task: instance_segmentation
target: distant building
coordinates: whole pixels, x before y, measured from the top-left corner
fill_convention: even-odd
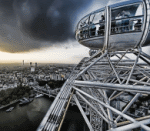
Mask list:
[[[0,82],[0,88],[3,88],[3,83]]]
[[[14,82],[14,87],[17,87],[18,86],[17,82]]]
[[[23,78],[23,83],[27,83],[28,81],[26,77]]]
[[[8,88],[8,85],[6,84],[4,84],[3,87],[4,90]]]
[[[32,66],[32,62],[30,62],[30,66]]]
[[[30,87],[31,86],[34,85],[34,82],[30,81],[32,82],[29,82]]]
[[[24,64],[24,59],[23,61],[23,66]]]
[[[31,72],[35,72],[35,67],[33,66],[31,66]]]
[[[17,77],[20,78],[22,77],[22,74],[21,73],[17,73]]]
[[[9,82],[8,84],[8,88],[14,88],[14,83],[13,82]]]

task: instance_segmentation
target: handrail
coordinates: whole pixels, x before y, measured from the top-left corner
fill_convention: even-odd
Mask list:
[[[66,113],[67,111],[72,98],[74,90],[71,94],[66,107],[65,111],[60,124],[58,130],[59,131],[60,131],[61,128],[66,115]]]

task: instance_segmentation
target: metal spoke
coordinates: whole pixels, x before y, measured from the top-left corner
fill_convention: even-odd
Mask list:
[[[110,89],[115,90],[128,92],[132,91],[142,93],[150,94],[150,86],[144,86],[146,87],[140,86],[128,85],[112,84],[108,83],[92,82],[87,81],[86,83],[83,81],[79,81],[75,80],[74,83],[75,86],[85,87],[86,89],[86,87],[89,88],[106,89]]]
[[[88,128],[89,126],[90,131],[94,131],[89,121],[82,108],[82,107],[79,102],[76,96],[74,94],[73,97],[82,115],[84,119],[87,124]]]
[[[127,119],[135,124],[138,123],[138,122],[129,116],[125,114],[124,114],[121,112],[110,106],[106,104],[101,101],[100,101],[97,99],[89,95],[81,90],[77,89],[78,88],[72,87],[76,90],[76,94],[79,96],[81,96],[79,97],[83,99],[84,97],[79,93],[81,93],[94,100],[98,102],[102,105],[111,110],[118,114]],[[149,130],[150,130],[150,128],[146,126],[141,123],[138,124],[144,129]]]
[[[85,72],[92,66],[97,62],[107,55],[107,50],[103,55],[98,58],[92,63],[83,70],[77,75],[77,78]]]
[[[111,61],[108,55],[107,54],[107,58],[111,67],[113,70],[120,84],[121,84],[120,78],[119,77],[112,63],[111,62]]]
[[[113,129],[108,130],[111,131],[122,131],[131,130],[136,128],[141,127],[141,123],[143,125],[142,128],[143,126],[146,131],[150,131],[150,128],[144,125],[146,124],[150,124],[150,119],[146,119],[148,120],[145,120],[134,123],[124,126]]]

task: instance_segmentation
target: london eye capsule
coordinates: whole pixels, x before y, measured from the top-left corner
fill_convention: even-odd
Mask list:
[[[76,30],[76,39],[77,39],[79,43],[93,50],[97,50],[99,49],[103,50],[116,51],[123,51],[128,49],[142,47],[150,45],[150,36],[149,25],[150,19],[149,2],[148,0],[132,0],[128,1],[122,2],[116,4],[110,5],[95,11],[87,15],[81,19],[77,25]]]

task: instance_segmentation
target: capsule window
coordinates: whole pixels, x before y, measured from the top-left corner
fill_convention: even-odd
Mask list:
[[[122,7],[116,9],[112,9],[112,15],[111,13],[112,18],[110,19],[112,19],[111,28],[111,34],[121,33],[125,33],[132,32],[142,31],[143,19],[143,15],[144,17],[143,12],[144,12],[143,9],[143,4],[133,4],[135,5],[131,5]]]
[[[112,10],[112,20],[117,19],[121,19],[131,17],[143,15],[143,11],[144,13],[143,8],[143,4],[136,4],[134,5],[126,6]]]
[[[76,38],[79,40],[81,40],[89,37],[88,29],[89,27],[88,28],[89,24],[89,16],[84,17],[79,23],[78,26],[78,30],[76,32]]]
[[[93,19],[94,20],[89,22],[93,22],[95,24],[101,22],[99,21],[104,21],[105,20],[104,16],[104,12],[99,12],[95,14]]]
[[[104,31],[105,21],[104,11],[99,11],[101,12],[97,12],[93,14],[91,14],[89,24],[89,37],[102,36],[104,35]]]
[[[89,16],[88,16],[84,18],[79,22],[78,29],[82,28],[86,26],[88,26],[89,22]]]

